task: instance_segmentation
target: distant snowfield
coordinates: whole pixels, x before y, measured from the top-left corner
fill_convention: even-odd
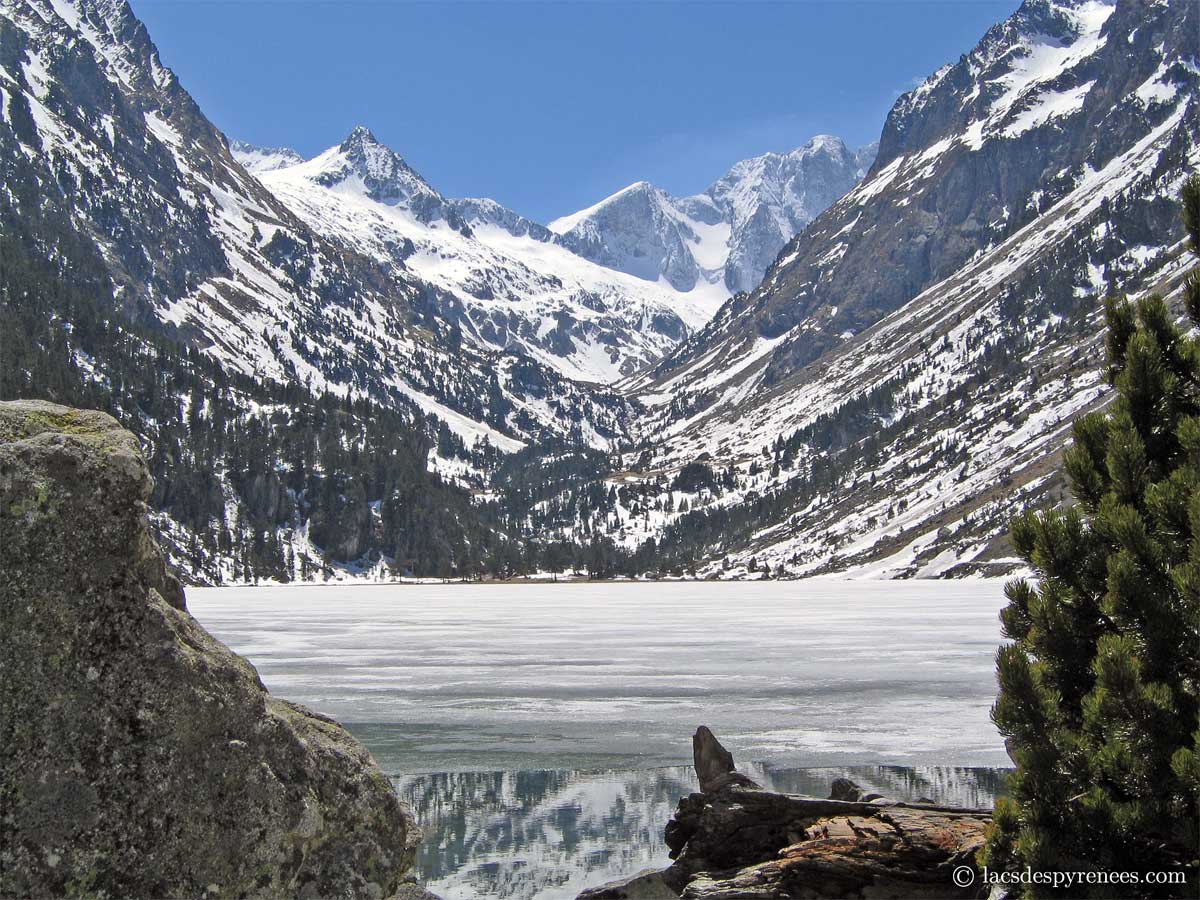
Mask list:
[[[1001,639],[997,615],[1004,602],[1000,581],[879,582],[815,579],[793,582],[249,587],[191,589],[187,604],[196,618],[227,645],[252,660],[273,694],[305,704],[352,726],[390,774],[432,771],[655,766],[690,760],[690,735],[701,722],[711,727],[741,760],[793,766],[875,764],[998,766],[1010,764],[988,713],[995,696],[994,656]]]

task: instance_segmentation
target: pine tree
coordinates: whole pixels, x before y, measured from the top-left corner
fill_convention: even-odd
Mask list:
[[[1009,643],[997,655],[1000,694],[991,714],[1017,763],[983,857],[990,867],[1042,871],[1185,872],[1187,885],[1076,885],[1063,893],[1072,896],[1197,896],[1197,848],[1200,837],[1200,383],[1200,339],[1178,329],[1162,297],[1149,294],[1134,305],[1117,297],[1106,302],[1109,378],[1117,393],[1109,411],[1080,417],[1064,462],[1077,504],[1068,510],[1024,514],[1012,524],[1013,544],[1038,576],[1036,585],[1020,579],[1009,583],[1002,625]],[[1183,190],[1184,219],[1192,252],[1200,256],[1200,177],[1192,177]],[[1200,323],[1200,275],[1194,271],[1184,286],[1185,304],[1193,322]],[[1055,896],[1053,888],[1026,885],[1030,896]]]

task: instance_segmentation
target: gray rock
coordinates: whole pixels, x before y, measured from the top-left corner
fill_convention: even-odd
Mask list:
[[[952,883],[950,872],[962,864],[977,872],[976,857],[991,818],[988,811],[928,807],[914,808],[887,800],[871,803],[824,800],[735,788],[719,794],[693,794],[683,799],[665,834],[675,862],[663,875],[664,881],[686,898],[873,897],[962,897],[974,895]]]
[[[693,737],[693,747],[694,765],[702,792],[713,793],[735,786],[739,787],[758,788],[758,783],[736,771],[732,755],[706,726],[700,725]]]
[[[842,777],[834,779],[832,784],[829,799],[842,801],[853,802],[860,800],[863,794],[861,787],[850,779]]]
[[[252,666],[215,640],[188,614],[178,582],[168,574],[148,527],[145,503],[152,485],[136,439],[107,415],[36,402],[0,403],[0,747],[0,895],[385,897],[397,891],[420,840],[415,823],[365,749],[334,721],[268,695]]]
[[[644,870],[628,878],[615,881],[583,891],[576,900],[666,900],[679,897],[678,893],[668,886],[661,871],[655,870]]]
[[[703,277],[703,271],[689,249],[699,238],[686,222],[680,219],[671,199],[663,190],[644,180],[626,187],[592,207],[586,215],[559,236],[559,243],[578,255],[604,266],[655,282],[661,276],[679,291],[691,291]]]
[[[439,896],[434,894],[415,881],[410,875],[401,885],[397,891],[389,900],[443,900]]]

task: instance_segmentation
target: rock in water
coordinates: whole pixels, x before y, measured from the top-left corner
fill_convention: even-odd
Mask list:
[[[419,830],[366,750],[334,721],[268,695],[252,666],[211,637],[186,611],[183,593],[167,570],[149,529],[145,504],[152,483],[135,437],[106,415],[37,402],[0,402],[0,761],[0,896],[82,895],[120,897],[204,896],[383,897],[395,893],[415,855]]]
[[[666,900],[679,897],[678,893],[666,884],[662,872],[655,870],[645,870],[632,876],[586,890],[578,895],[577,900]]]
[[[749,787],[759,787],[754,781],[736,771],[732,755],[717,739],[708,727],[700,725],[693,737],[693,749],[694,765],[702,792],[707,793],[715,793],[732,786]]]
[[[860,786],[850,779],[843,777],[838,777],[833,780],[829,799],[850,802],[856,802],[862,797],[863,792]]]

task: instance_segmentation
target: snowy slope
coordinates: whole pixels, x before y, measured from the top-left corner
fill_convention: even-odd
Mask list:
[[[718,220],[703,222],[686,215],[664,191],[645,181],[630,185],[591,207],[550,223],[550,228],[575,252],[604,266],[625,272],[647,281],[665,280],[680,291],[691,291],[699,285],[718,284],[729,228]]]
[[[708,320],[727,295],[719,287],[680,292],[668,284],[649,282],[583,259],[554,241],[548,231],[489,200],[447,200],[409,167],[398,154],[378,142],[367,129],[359,127],[344,141],[309,161],[258,173],[269,190],[319,234],[331,235],[387,266],[413,274],[444,292],[447,301],[442,314],[456,324],[465,339],[481,349],[524,353],[568,377],[586,381],[610,383],[659,359],[679,341]]]
[[[230,142],[230,152],[234,159],[248,171],[255,174],[297,164],[304,161],[303,157],[293,149],[285,147],[264,148],[235,140]]]
[[[1184,177],[1200,164],[1200,68],[1195,40],[1200,13],[1193,3],[1029,2],[986,35],[977,48],[899,100],[888,119],[872,174],[792,241],[755,293],[729,302],[707,327],[636,384],[658,412],[644,436],[657,449],[646,470],[658,477],[698,458],[742,473],[739,490],[691,498],[690,509],[733,508],[758,496],[771,498],[751,533],[730,533],[712,554],[742,565],[751,558],[795,574],[845,568],[887,575],[937,574],[1004,554],[996,539],[1019,502],[1057,500],[1061,490],[1054,464],[1075,413],[1104,402],[1101,299],[1109,288],[1174,290],[1185,265],[1175,196]],[[620,535],[630,545],[668,523]]]
[[[852,153],[839,138],[820,134],[802,147],[785,154],[771,153],[737,163],[702,194],[676,199],[648,182],[638,182],[585,209],[553,221],[549,227],[574,251],[601,264],[651,281],[663,278],[682,291],[692,291],[697,285],[722,284],[731,292],[753,290],[784,245],[824,209],[847,192],[864,175],[874,157],[874,144]]]
[[[382,266],[331,236],[309,228],[234,159],[225,140],[161,61],[144,27],[123,0],[0,0],[0,38],[6,50],[0,59],[0,159],[12,215],[35,221],[37,204],[61,204],[80,235],[101,249],[127,314],[161,326],[218,359],[230,372],[378,398],[443,419],[471,445],[480,439],[512,451],[532,438],[555,436],[601,446],[624,433],[630,406],[618,397],[564,381],[555,370],[487,349],[459,346],[453,323],[440,314],[453,300],[400,266]],[[400,184],[410,205],[431,209],[439,199],[415,174],[393,167],[390,157],[380,154],[363,162],[363,188],[387,202]]]

